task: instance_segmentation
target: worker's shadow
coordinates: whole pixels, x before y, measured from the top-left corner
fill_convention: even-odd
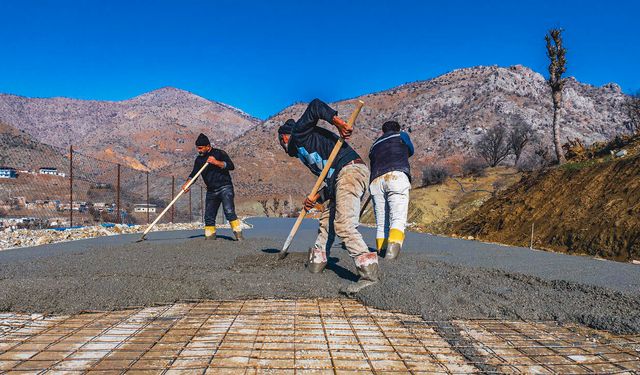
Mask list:
[[[328,256],[327,270],[328,269],[336,273],[340,278],[351,281],[358,281],[358,276],[350,270],[338,264],[340,258]]]
[[[234,238],[230,236],[222,235],[218,235],[216,236],[217,240],[222,240],[235,241],[235,238]],[[204,240],[205,237],[204,234],[200,234],[198,235],[194,235],[187,237],[190,239],[194,239],[199,238]]]
[[[339,258],[330,256],[330,254],[327,254],[327,265],[326,269],[334,272],[337,276],[346,280],[353,281],[358,281],[358,276],[350,270],[340,265],[339,264]],[[279,254],[280,250],[272,248],[261,249],[262,252],[269,254]]]

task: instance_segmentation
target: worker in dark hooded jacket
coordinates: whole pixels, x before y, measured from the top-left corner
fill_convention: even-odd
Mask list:
[[[358,154],[348,144],[344,143],[333,163],[324,182],[324,186],[315,197],[307,197],[304,203],[305,210],[309,210],[318,202],[325,204],[320,219],[319,233],[313,247],[309,249],[307,265],[309,271],[313,273],[321,272],[327,264],[327,252],[332,245],[336,234],[343,239],[347,250],[354,260],[360,279],[342,291],[352,295],[367,286],[377,282],[379,273],[377,252],[370,252],[358,230],[361,199],[368,185],[369,179],[369,170]],[[279,141],[284,150],[289,156],[299,158],[315,175],[319,176],[339,138],[336,134],[317,125],[319,120],[323,120],[337,127],[341,136],[348,139],[354,129],[338,116],[337,112],[319,99],[315,99],[310,103],[301,117],[296,121],[290,118],[278,129]]]
[[[377,223],[376,242],[377,251],[383,254],[387,259],[394,259],[398,256],[403,244],[408,211],[409,193],[411,186],[411,173],[408,159],[414,154],[414,147],[408,134],[402,131],[400,125],[395,121],[386,121],[382,127],[383,134],[371,146],[369,154],[371,170],[371,180],[369,189],[371,194]]]

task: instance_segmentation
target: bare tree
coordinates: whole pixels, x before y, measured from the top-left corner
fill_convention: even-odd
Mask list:
[[[625,107],[630,120],[627,126],[628,130],[633,133],[640,132],[640,90],[637,93],[628,97],[625,103]]]
[[[268,206],[268,201],[267,199],[263,199],[258,201],[261,205],[265,214],[265,216],[269,217]]]
[[[548,69],[549,71],[549,78],[547,82],[551,89],[554,110],[553,121],[553,140],[557,163],[561,164],[565,162],[560,139],[560,133],[559,114],[562,104],[562,92],[565,81],[562,76],[566,71],[566,50],[563,46],[562,34],[562,29],[551,29],[545,37],[547,52],[550,62]]]
[[[517,165],[520,159],[522,153],[524,149],[527,145],[532,140],[533,136],[533,130],[532,126],[521,118],[517,118],[514,123],[509,136],[508,142],[511,150],[515,156],[515,165]]]
[[[476,144],[476,150],[479,156],[483,158],[491,167],[494,167],[501,163],[504,159],[510,155],[511,150],[507,141],[507,128],[502,124],[500,124],[490,129],[480,138]]]

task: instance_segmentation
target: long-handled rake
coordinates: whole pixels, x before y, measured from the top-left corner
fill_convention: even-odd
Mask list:
[[[205,162],[205,163],[196,174],[189,182],[185,187],[185,188],[180,190],[180,191],[176,196],[169,204],[151,224],[147,228],[142,235],[140,239],[135,242],[141,242],[145,240],[147,235],[156,224],[177,201],[190,187],[197,179],[209,164]]]

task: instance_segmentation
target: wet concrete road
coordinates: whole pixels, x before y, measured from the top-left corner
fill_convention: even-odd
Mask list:
[[[449,264],[492,269],[532,276],[551,281],[565,281],[587,285],[601,287],[628,294],[640,295],[640,266],[632,264],[550,252],[464,240],[410,232],[405,241],[404,251],[411,253],[418,253],[430,260],[440,261]],[[98,238],[26,248],[0,251],[0,267],[7,262],[43,257],[92,248],[125,245],[139,239],[139,234],[133,234]],[[253,218],[246,220],[254,227],[244,232],[246,239],[268,239],[277,243],[283,243],[296,219],[276,218]],[[147,237],[150,244],[181,244],[192,239],[202,237],[202,231],[170,231],[166,232],[153,232]],[[308,219],[303,222],[291,247],[292,252],[302,252],[312,245],[317,232],[317,221]],[[361,231],[367,243],[372,246],[375,242],[375,232],[373,228],[361,227]],[[233,237],[230,229],[220,229],[219,236]],[[334,254],[343,252],[338,239],[332,250]]]
[[[340,289],[358,280],[353,262],[339,244],[331,251],[326,272],[313,275],[305,270],[305,250],[313,243],[317,224],[312,220],[305,222],[293,245],[295,251],[282,261],[276,255],[294,221],[286,219],[250,219],[253,229],[245,230],[246,240],[242,242],[230,241],[230,231],[221,229],[219,241],[205,241],[201,231],[153,232],[145,242],[135,243],[139,235],[114,236],[0,252],[0,311],[54,314],[71,314],[88,310],[108,310],[187,300],[219,300],[341,298]],[[448,321],[454,319],[515,319],[519,320],[569,322],[619,333],[640,333],[639,267],[632,265],[558,254],[409,233],[406,250],[396,261],[381,260],[381,282],[359,292],[355,298],[367,306],[418,315],[429,321]],[[373,244],[373,229],[363,228],[367,241]]]

